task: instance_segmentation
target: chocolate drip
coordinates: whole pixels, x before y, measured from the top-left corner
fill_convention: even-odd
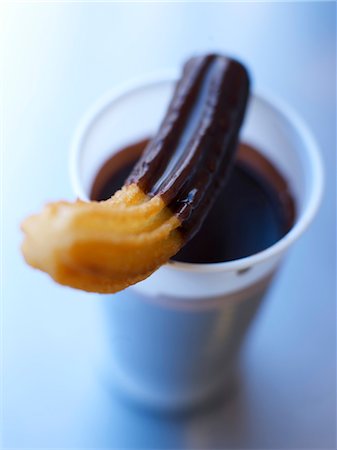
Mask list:
[[[209,55],[190,59],[184,66],[182,78],[178,82],[166,115],[157,134],[149,144],[125,184],[137,183],[148,195],[161,195],[166,203],[182,222],[182,230],[188,238],[192,237],[198,230],[204,218],[214,202],[217,192],[223,185],[231,168],[239,133],[247,103],[249,91],[249,78],[246,70],[240,63],[220,55]]]

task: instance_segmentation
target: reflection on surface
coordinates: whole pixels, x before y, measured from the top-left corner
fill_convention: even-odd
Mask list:
[[[247,418],[247,408],[244,391],[241,386],[239,392],[236,387],[230,394],[193,412],[177,414],[161,414],[145,409],[113,391],[107,384],[101,384],[92,403],[87,407],[81,439],[86,445],[96,447],[133,448],[167,448],[182,449],[197,448],[208,449],[239,445]]]

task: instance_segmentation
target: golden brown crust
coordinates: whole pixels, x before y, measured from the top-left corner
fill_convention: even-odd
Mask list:
[[[180,225],[179,221],[171,212],[159,196],[150,198],[135,184],[124,187],[109,200],[102,202],[88,202],[78,201],[74,203],[58,202],[46,205],[41,214],[30,217],[23,222],[22,227],[25,237],[22,247],[22,252],[28,264],[49,274],[56,282],[90,292],[111,293],[116,292],[144,279],[163,264],[180,249],[183,244],[182,237],[177,229]]]

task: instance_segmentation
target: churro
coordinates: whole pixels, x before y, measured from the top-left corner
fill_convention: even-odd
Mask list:
[[[108,200],[100,202],[57,202],[46,205],[42,212],[25,220],[22,225],[25,236],[22,249],[26,261],[32,266],[46,272],[59,283],[91,292],[110,293],[116,292],[144,279],[166,262],[197,232],[229,174],[232,166],[249,94],[249,78],[246,70],[240,63],[220,55],[208,55],[190,59],[185,65],[181,79],[177,83],[174,94],[160,128],[147,147],[120,191]]]

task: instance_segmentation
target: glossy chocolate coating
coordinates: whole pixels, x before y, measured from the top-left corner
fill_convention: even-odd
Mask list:
[[[239,131],[242,124],[249,94],[249,77],[245,68],[238,62],[220,55],[208,55],[190,59],[184,66],[182,77],[178,82],[166,115],[157,133],[149,144],[128,178],[126,184],[136,183],[149,195],[161,195],[165,202],[181,220],[181,230],[189,239],[197,232],[214,201],[219,190],[224,184],[231,169],[238,140]]]

